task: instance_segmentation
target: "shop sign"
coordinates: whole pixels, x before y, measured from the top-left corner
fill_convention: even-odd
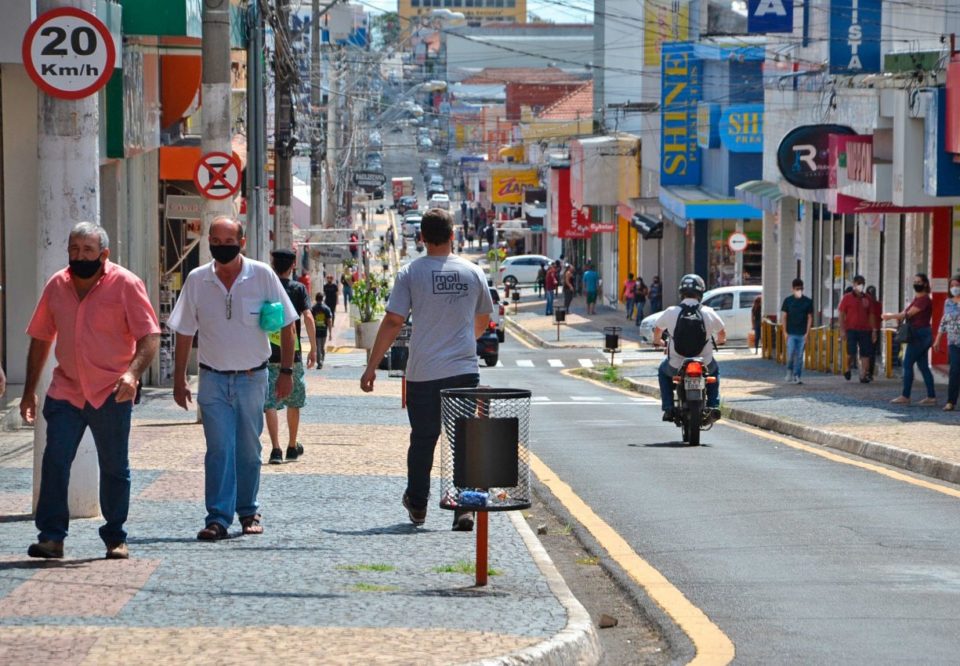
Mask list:
[[[700,102],[697,107],[697,142],[700,147],[709,149],[720,147],[719,123],[720,121],[720,108],[718,104],[712,103]]]
[[[591,208],[585,207],[580,210],[580,222],[586,224],[591,234],[596,233],[612,233],[617,230],[617,226],[616,222],[604,222],[591,220]]]
[[[689,43],[665,43],[662,48],[661,143],[660,181],[661,185],[696,185],[700,183],[700,148],[697,141],[697,106],[702,93],[700,60],[693,55],[693,45]]]
[[[522,203],[523,191],[525,187],[539,187],[539,176],[536,168],[528,168],[526,169],[491,169],[490,173],[492,182],[491,200],[493,204],[509,204],[518,205]]]
[[[847,195],[836,193],[836,203],[830,206],[830,210],[836,214],[894,214],[917,213],[933,212],[936,207],[908,207],[898,206],[889,201],[870,201]]]
[[[752,34],[763,33],[791,33],[793,29],[793,0],[748,0],[747,6],[748,16],[747,32]]]
[[[946,88],[946,116],[947,120],[946,135],[946,150],[951,153],[960,154],[960,56],[955,55],[947,67]]]
[[[763,153],[763,128],[764,104],[732,105],[724,109],[719,119],[719,138],[723,145],[731,152]]]
[[[833,0],[830,4],[830,34],[829,71],[834,74],[855,74],[876,73],[881,71],[881,32],[882,0]]]
[[[166,219],[197,220],[202,219],[203,202],[203,198],[198,196],[186,195],[167,195],[165,199],[164,214]]]
[[[659,66],[661,62],[661,52],[664,42],[682,41],[688,39],[690,4],[689,0],[643,0],[643,14],[644,19],[643,38],[643,66]]]
[[[855,131],[848,126],[831,125],[809,125],[797,127],[784,136],[777,150],[777,164],[782,175],[788,182],[801,189],[824,189],[829,186],[830,172],[830,145],[829,138],[831,134],[844,135],[856,135]]]
[[[846,138],[845,152],[838,154],[838,167],[846,170],[847,180],[869,183],[873,183],[873,135],[866,135]]]
[[[954,161],[953,155],[947,152],[946,129],[947,93],[943,87],[932,93],[931,100],[925,120],[923,174],[923,189],[930,196],[960,196],[960,164]]]

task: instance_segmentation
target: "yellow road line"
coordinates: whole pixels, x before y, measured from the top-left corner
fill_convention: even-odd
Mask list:
[[[904,473],[889,469],[881,465],[852,458],[825,450],[814,445],[807,444],[748,425],[723,420],[722,425],[738,429],[753,435],[765,438],[821,457],[829,460],[874,472],[892,479],[937,492],[956,498],[960,498],[960,489],[947,486],[923,479],[917,478]]]
[[[666,612],[694,644],[696,655],[690,663],[698,665],[730,664],[735,655],[734,645],[726,635],[708,618],[704,612],[690,602],[676,587],[651,565],[639,556],[615,530],[592,510],[577,494],[534,454],[530,453],[531,468],[537,476],[580,524],[584,526],[619,566],[644,589],[649,596]]]
[[[509,333],[513,338],[521,344],[529,349],[537,350],[541,348],[535,346],[527,341],[526,339],[509,328],[505,327],[504,330]]]

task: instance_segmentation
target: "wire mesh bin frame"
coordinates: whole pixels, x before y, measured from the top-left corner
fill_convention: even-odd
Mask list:
[[[400,367],[393,368],[394,358],[394,349],[408,349],[410,339],[412,332],[412,326],[408,324],[404,324],[401,328],[397,336],[388,353],[388,377],[405,377],[406,363],[408,359],[405,357]]]
[[[440,509],[492,512],[528,509],[531,505],[529,431],[531,392],[527,390],[479,387],[441,390],[442,439],[441,444],[441,490]],[[458,447],[465,452],[468,442],[458,442],[458,434],[463,437],[472,419],[496,421],[496,423],[479,424],[486,430],[502,434],[516,432],[516,485],[491,487],[458,487],[455,482],[457,474],[456,463]],[[460,496],[466,491],[486,494],[485,504],[463,503]],[[512,443],[501,438],[495,443],[498,450],[484,453],[512,456]],[[493,442],[470,442],[475,446],[487,446]],[[500,473],[510,478],[512,470],[500,469]],[[461,426],[458,433],[458,422]]]

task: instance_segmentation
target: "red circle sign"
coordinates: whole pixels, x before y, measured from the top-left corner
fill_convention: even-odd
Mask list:
[[[115,44],[108,28],[94,14],[72,7],[63,7],[44,13],[31,24],[25,34],[22,44],[22,59],[27,72],[36,85],[50,96],[66,99],[80,99],[94,94],[107,83],[113,72],[116,61]]]
[[[239,190],[241,182],[241,165],[235,157],[222,152],[212,152],[203,155],[197,163],[194,174],[194,182],[201,196],[215,200],[222,200],[234,196]]]
[[[728,238],[727,243],[729,248],[734,252],[741,252],[745,250],[748,244],[748,238],[743,232],[733,232]]]

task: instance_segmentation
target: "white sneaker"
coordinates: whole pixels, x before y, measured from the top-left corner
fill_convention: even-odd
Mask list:
[[[784,381],[788,383],[793,383],[794,377],[794,376],[792,372],[793,371],[787,370],[785,375],[784,377]]]
[[[798,375],[793,377],[793,383],[800,385],[803,384],[803,383],[800,376]]]

